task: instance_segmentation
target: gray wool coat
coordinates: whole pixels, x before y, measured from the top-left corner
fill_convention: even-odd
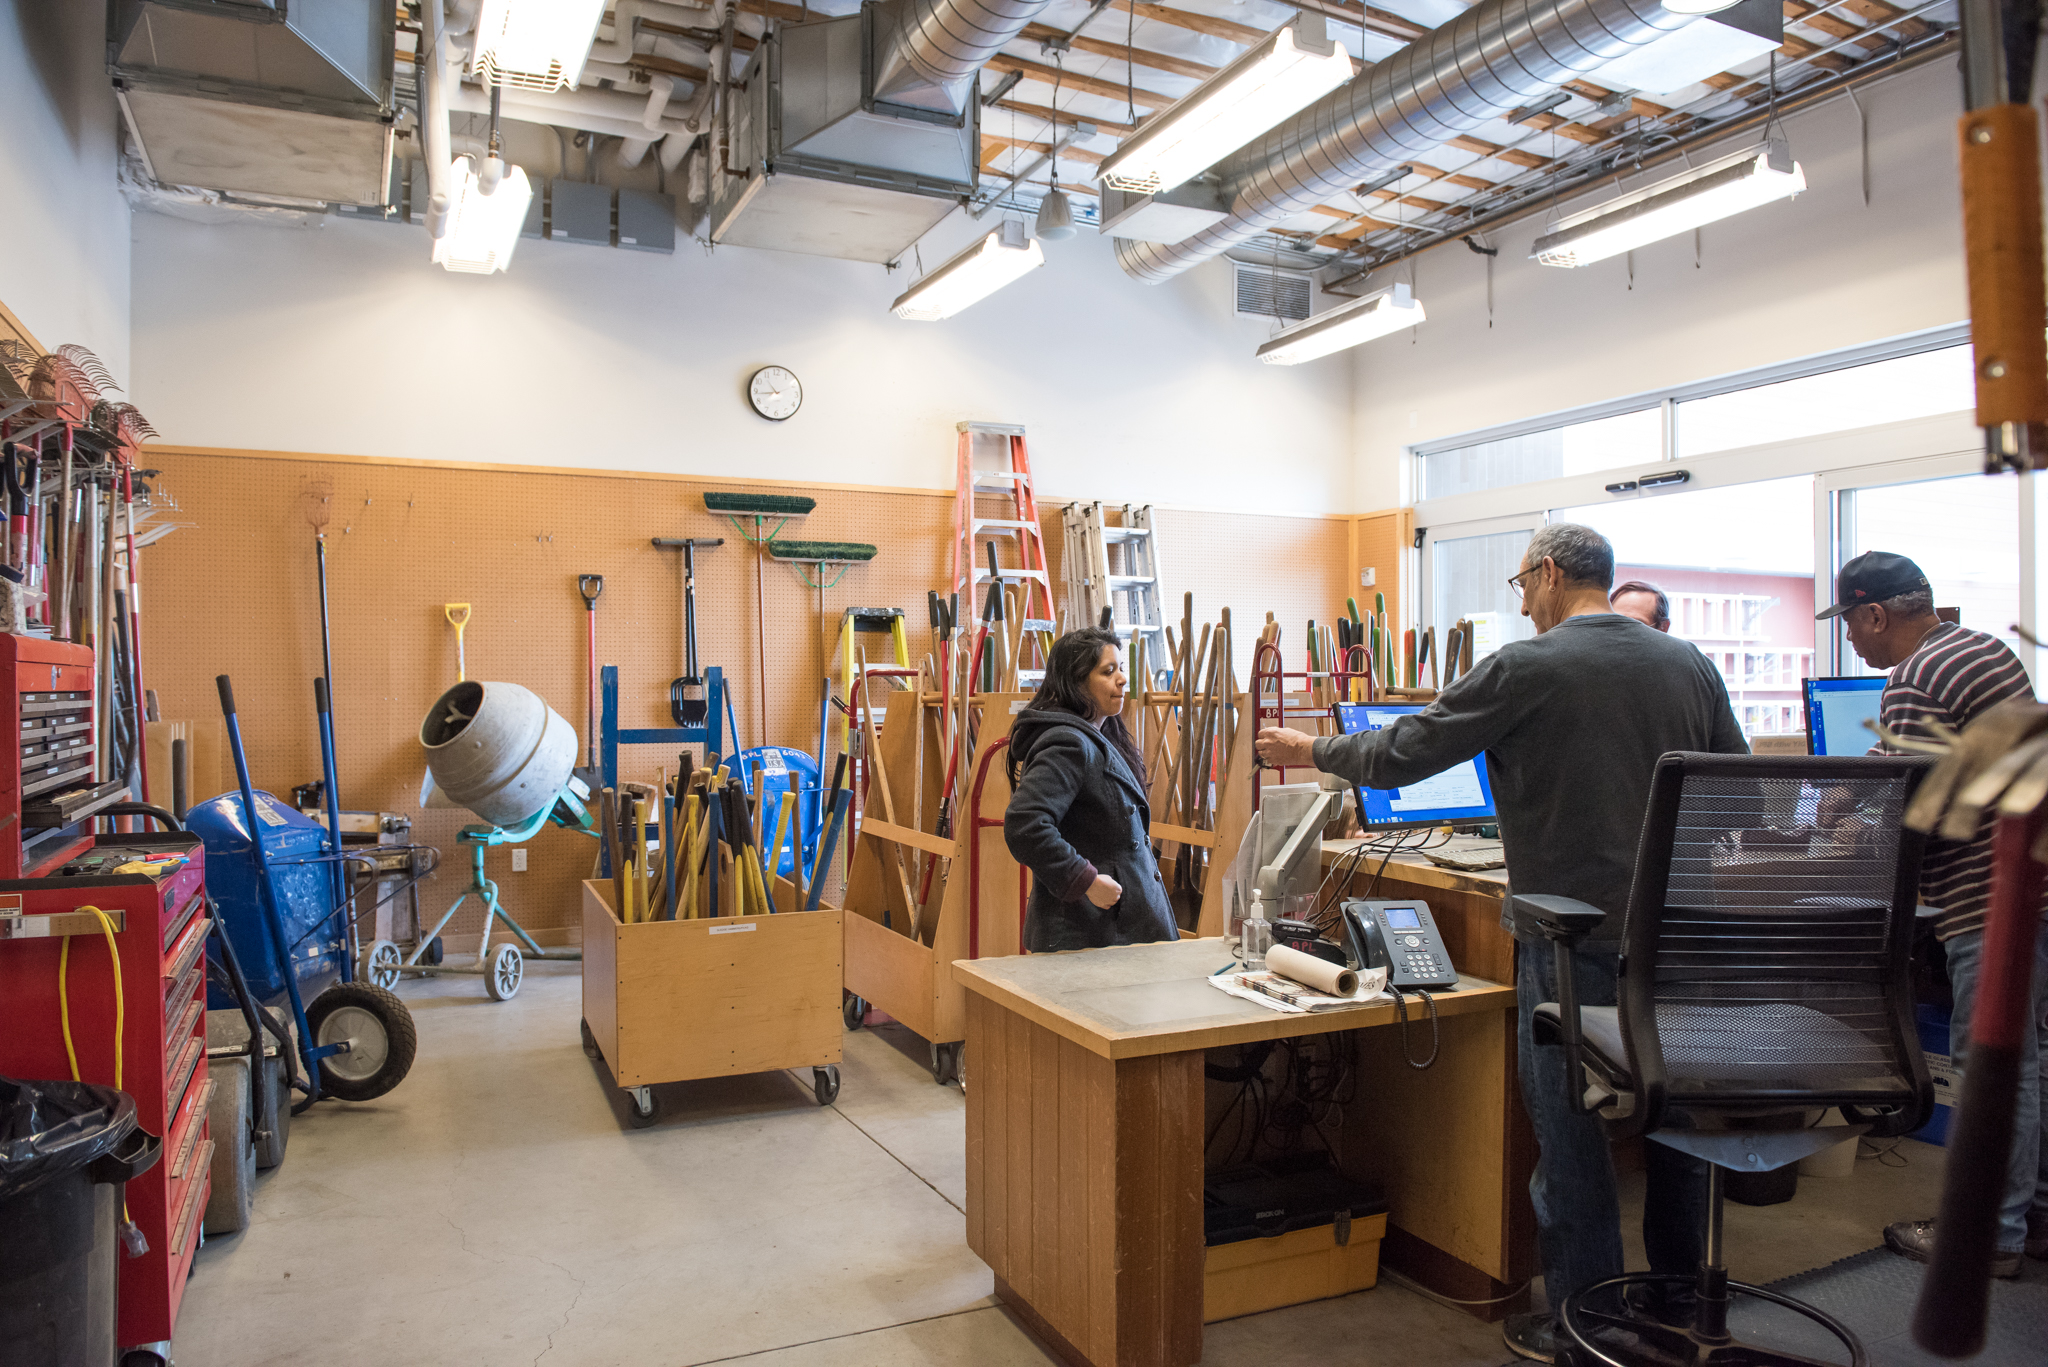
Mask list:
[[[1178,939],[1178,929],[1149,840],[1149,805],[1143,784],[1101,731],[1076,715],[1058,709],[1034,709],[1018,714],[1009,741],[1021,773],[1005,814],[1004,833],[1009,850],[1035,876],[1025,924],[1025,948],[1034,953]],[[1108,875],[1124,888],[1121,899],[1110,908],[1097,908],[1084,895],[1099,873]]]

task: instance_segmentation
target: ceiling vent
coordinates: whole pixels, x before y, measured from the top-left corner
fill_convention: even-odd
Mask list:
[[[1312,280],[1308,275],[1233,261],[1235,284],[1235,314],[1240,317],[1293,322],[1305,320],[1310,314]]]

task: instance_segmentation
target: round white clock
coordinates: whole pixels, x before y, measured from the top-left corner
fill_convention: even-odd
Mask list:
[[[747,391],[750,404],[759,415],[773,421],[785,421],[797,412],[802,402],[802,388],[796,376],[789,370],[780,366],[767,366],[756,371],[750,378]]]

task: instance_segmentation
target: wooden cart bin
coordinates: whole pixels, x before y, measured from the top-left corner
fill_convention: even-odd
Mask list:
[[[582,1010],[586,1047],[603,1058],[618,1085],[632,1094],[632,1120],[644,1124],[653,1120],[653,1084],[804,1067],[813,1068],[821,1105],[836,1097],[842,1049],[842,923],[839,909],[626,924],[614,914],[610,881],[585,880],[583,886]]]

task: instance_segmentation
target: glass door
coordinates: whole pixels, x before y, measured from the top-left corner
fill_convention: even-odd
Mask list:
[[[1522,558],[1532,536],[1544,520],[1540,513],[1427,528],[1421,554],[1421,598],[1427,609],[1426,620],[1435,626],[1439,647],[1450,628],[1465,617],[1476,623],[1474,661],[1509,641],[1532,638],[1535,628],[1521,613],[1521,602],[1507,581],[1520,570]]]
[[[1888,551],[1911,557],[1929,577],[1937,609],[1954,616],[1965,626],[1995,635],[2012,647],[2035,678],[2035,651],[2024,643],[2016,628],[2030,617],[2034,596],[2023,582],[2022,532],[2033,494],[2016,474],[1983,475],[1974,458],[1944,457],[1836,473],[1826,479],[1833,497],[1834,568],[1867,551]],[[1832,653],[1837,674],[1873,674],[1849,645],[1838,620],[1823,624],[1824,648]]]

